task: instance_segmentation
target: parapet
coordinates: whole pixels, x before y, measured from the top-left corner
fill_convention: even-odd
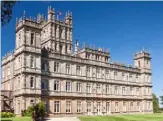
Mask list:
[[[142,50],[144,51],[139,52],[134,54],[134,61],[136,59],[143,58],[145,58],[143,57],[151,59],[150,52],[148,51]]]

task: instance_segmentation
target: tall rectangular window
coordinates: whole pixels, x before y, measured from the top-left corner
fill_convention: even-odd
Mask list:
[[[131,82],[132,80],[132,74],[129,74],[129,78]]]
[[[106,85],[106,94],[110,94],[110,92],[109,85]]]
[[[35,57],[31,56],[31,63],[30,67],[33,68],[34,66],[34,58]]]
[[[140,95],[139,88],[138,86],[136,89],[137,96],[138,95]]]
[[[110,102],[106,102],[106,112],[110,112]]]
[[[123,102],[123,111],[126,112],[127,111],[126,102]]]
[[[122,75],[122,80],[125,80],[125,76],[123,72]]]
[[[82,92],[82,90],[81,83],[76,83],[76,91],[78,92]]]
[[[140,111],[140,102],[137,102],[137,110]]]
[[[8,67],[8,77],[10,74],[10,67]]]
[[[89,112],[90,114],[91,110],[91,102],[87,102],[87,112]]]
[[[130,87],[130,94],[133,95],[133,87]]]
[[[31,33],[31,45],[35,44],[34,43],[34,33]]]
[[[100,69],[98,69],[96,70],[97,78],[100,78]]]
[[[54,62],[54,72],[59,72],[59,63],[58,62]]]
[[[130,102],[130,111],[133,111],[133,102]]]
[[[41,81],[41,89],[47,89],[47,83],[45,81]]]
[[[66,64],[66,74],[70,74],[70,64]]]
[[[71,92],[71,82],[66,82],[66,90],[67,92]]]
[[[66,101],[66,113],[70,113],[71,111],[71,102],[70,101]]]
[[[117,72],[115,70],[114,75],[114,79],[118,78],[117,77]]]
[[[34,87],[34,77],[31,77],[30,82],[30,86],[31,88]]]
[[[115,102],[115,112],[118,112],[119,110],[118,102]]]
[[[105,74],[106,75],[106,79],[109,79],[109,71],[110,70],[106,69]]]
[[[77,101],[77,113],[80,113],[82,109],[82,106],[81,101]]]
[[[96,93],[100,93],[101,89],[100,91],[100,84],[96,84]]]
[[[55,113],[59,113],[60,111],[60,102],[58,101],[54,101],[54,111]]]
[[[54,81],[54,91],[59,91],[59,81]]]
[[[87,77],[91,77],[90,68],[91,67],[87,67]]]
[[[122,87],[122,95],[125,95],[126,91],[125,92],[125,87]]]
[[[115,86],[115,95],[118,95],[118,86]]]
[[[76,73],[77,75],[81,75],[81,68],[78,64],[76,68]]]
[[[86,91],[87,93],[91,93],[91,84],[89,83],[87,83],[86,87]]]

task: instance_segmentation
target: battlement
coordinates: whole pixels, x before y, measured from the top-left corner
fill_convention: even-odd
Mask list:
[[[145,57],[151,59],[150,52],[146,50],[143,50],[143,51],[136,53],[135,52],[134,59],[137,59]]]
[[[2,58],[2,65],[7,62],[12,60],[14,58],[14,54],[15,50],[9,52],[4,56]]]
[[[84,51],[97,54],[110,55],[109,49],[105,49],[100,47],[96,48],[95,45],[93,48],[90,44],[90,46],[86,46],[84,42],[83,45],[83,46],[81,50],[85,50]]]
[[[62,20],[58,17],[62,16],[62,13],[60,12],[56,12],[58,13],[57,15],[54,8],[50,8],[52,7],[50,5],[48,8],[48,13],[47,17],[42,14],[39,13],[37,16],[38,17],[26,17],[26,13],[24,10],[23,16],[19,17],[21,18],[16,18],[16,30],[20,28],[21,26],[25,24],[32,27],[37,27],[35,28],[41,29],[42,26],[49,22],[54,22],[61,25],[70,26],[72,27],[72,12],[69,12],[69,11],[65,13],[64,20]]]

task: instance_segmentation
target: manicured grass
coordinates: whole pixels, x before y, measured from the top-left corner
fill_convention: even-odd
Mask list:
[[[136,115],[118,115],[114,116],[116,115],[112,116],[83,116],[77,117],[82,121],[163,121],[163,114],[138,114],[140,115],[134,114]]]
[[[11,118],[1,118],[1,121],[32,121],[32,118],[30,117],[15,117]]]

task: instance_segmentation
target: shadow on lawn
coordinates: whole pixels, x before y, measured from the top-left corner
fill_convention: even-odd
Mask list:
[[[14,120],[9,120],[1,119],[1,121],[12,121]]]

